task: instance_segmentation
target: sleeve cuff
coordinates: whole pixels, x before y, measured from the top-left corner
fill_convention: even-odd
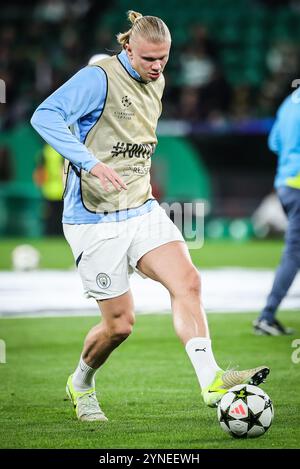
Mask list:
[[[88,172],[90,172],[93,167],[100,162],[99,160],[95,159],[92,160],[85,164],[83,169]]]

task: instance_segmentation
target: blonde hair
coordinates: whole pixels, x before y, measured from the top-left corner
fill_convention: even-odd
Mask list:
[[[131,10],[127,12],[127,14],[129,20],[132,25],[130,29],[123,33],[119,33],[117,36],[117,40],[124,50],[126,44],[128,44],[130,39],[134,39],[138,35],[142,37],[150,42],[158,43],[165,42],[171,42],[171,37],[170,32],[168,28],[164,22],[160,18],[153,16],[144,16],[140,13]]]

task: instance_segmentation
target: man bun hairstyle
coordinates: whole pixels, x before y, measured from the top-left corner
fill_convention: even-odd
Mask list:
[[[128,44],[130,40],[135,40],[136,36],[140,36],[149,41],[150,42],[158,43],[165,42],[171,42],[171,36],[168,28],[164,22],[160,18],[153,16],[143,16],[142,14],[132,10],[127,12],[128,19],[132,25],[130,29],[123,33],[119,33],[117,36],[117,40],[124,50],[126,44]]]

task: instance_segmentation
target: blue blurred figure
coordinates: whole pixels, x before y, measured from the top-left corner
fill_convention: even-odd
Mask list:
[[[292,334],[293,330],[282,325],[276,318],[277,309],[283,299],[286,295],[297,274],[300,264],[300,93],[297,89],[283,101],[277,112],[276,119],[268,139],[269,148],[278,155],[278,162],[275,180],[275,188],[284,211],[288,219],[288,223],[285,238],[285,247],[280,264],[277,270],[271,291],[267,299],[266,304],[259,317],[253,324],[255,333],[262,335],[270,335],[274,336]]]

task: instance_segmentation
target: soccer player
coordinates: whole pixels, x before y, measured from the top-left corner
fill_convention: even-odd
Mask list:
[[[203,401],[210,406],[215,406],[227,389],[237,384],[246,383],[260,384],[270,371],[264,366],[242,371],[224,371],[217,365],[213,353],[205,313],[201,302],[199,273],[193,265],[182,235],[153,197],[150,182],[150,163],[157,141],[155,131],[161,111],[161,99],[164,87],[163,71],[168,61],[171,42],[170,33],[165,23],[159,18],[130,11],[127,15],[132,25],[128,31],[117,36],[123,50],[118,54],[82,69],[41,104],[30,121],[39,134],[68,160],[65,189],[63,221],[64,233],[72,249],[83,284],[86,296],[94,298],[98,303],[102,317],[101,323],[92,328],[86,337],[78,366],[67,382],[67,393],[74,405],[78,419],[87,421],[96,420],[103,421],[107,420],[99,405],[95,390],[95,373],[105,362],[113,350],[130,335],[134,322],[134,309],[128,275],[135,269],[143,275],[159,282],[167,288],[170,294],[175,331],[182,342],[193,365],[202,390]]]
[[[277,320],[276,315],[277,309],[283,299],[286,295],[300,267],[300,137],[299,133],[300,119],[300,106],[298,94],[298,89],[284,100],[278,110],[275,122],[271,130],[268,141],[269,147],[272,151],[278,155],[278,161],[276,175],[274,184],[281,204],[288,219],[288,223],[285,238],[285,247],[280,264],[275,275],[272,287],[265,306],[257,320],[253,323],[255,333],[259,335],[270,335],[275,336],[292,334],[294,331],[290,328],[286,327]]]

